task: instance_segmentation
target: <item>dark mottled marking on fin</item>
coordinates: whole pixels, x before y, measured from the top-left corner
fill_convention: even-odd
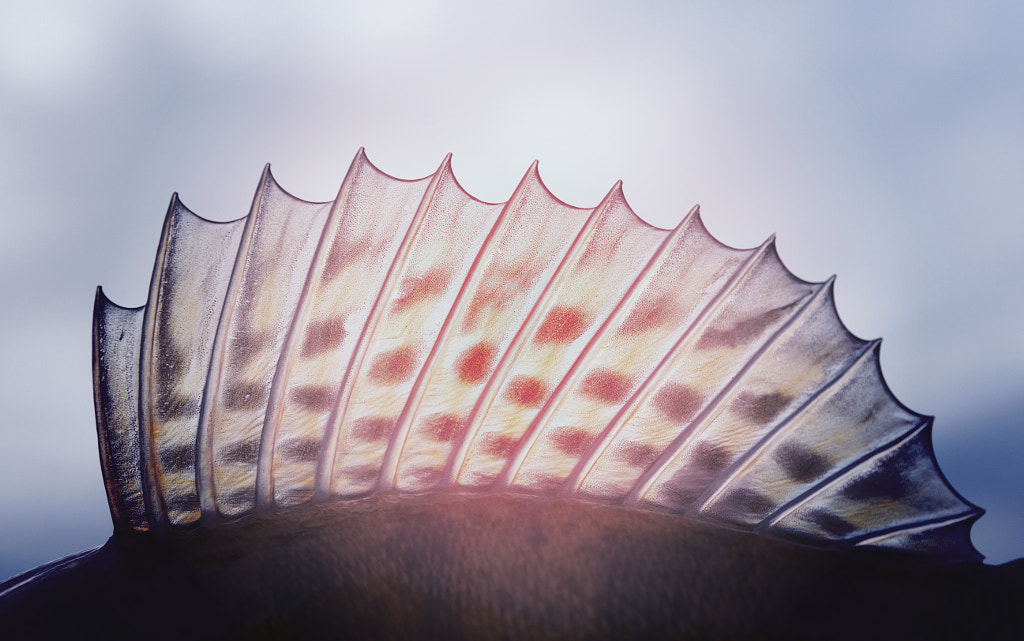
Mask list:
[[[364,485],[377,480],[380,475],[380,468],[368,465],[364,465],[354,469],[347,470],[346,475],[357,485]]]
[[[225,409],[231,410],[258,410],[263,408],[266,404],[269,393],[268,385],[264,383],[236,383],[226,388],[223,395]]]
[[[620,404],[632,390],[633,382],[630,378],[612,370],[602,368],[593,370],[586,375],[581,385],[580,392],[583,396],[609,404]]]
[[[786,408],[792,398],[776,391],[768,394],[758,395],[747,393],[740,394],[733,405],[738,411],[742,415],[752,422],[763,424],[767,424],[774,420],[781,411]]]
[[[326,413],[332,408],[337,388],[311,385],[304,385],[293,388],[289,393],[289,399],[308,411],[316,413]]]
[[[368,372],[368,377],[375,382],[383,384],[393,384],[407,380],[415,373],[415,352],[412,347],[405,346],[396,349],[381,353],[375,359]]]
[[[535,377],[521,375],[513,377],[510,381],[506,392],[508,397],[515,403],[525,407],[537,407],[542,404],[547,395],[547,386],[543,381]]]
[[[568,455],[576,457],[581,457],[587,452],[595,440],[595,436],[583,429],[572,427],[561,427],[553,430],[550,437],[560,451]]]
[[[198,512],[201,508],[198,495],[194,493],[186,494],[170,494],[164,498],[164,503],[168,511],[172,513],[183,513]]]
[[[179,472],[195,468],[195,447],[194,443],[177,445],[172,447],[164,448],[159,451],[159,458],[162,466],[165,471],[174,472]]]
[[[706,441],[702,441],[695,446],[690,460],[696,464],[698,468],[711,475],[716,475],[730,464],[731,454],[726,447]]]
[[[354,436],[362,440],[369,441],[380,441],[388,438],[393,430],[396,423],[396,418],[392,417],[365,417],[357,420],[353,423],[352,432]]]
[[[888,405],[888,399],[880,398],[870,405],[861,417],[857,418],[857,422],[863,424],[872,422],[880,412],[884,412]]]
[[[316,461],[318,456],[321,443],[321,438],[310,436],[305,437],[295,438],[283,442],[278,445],[277,449],[281,456],[293,460]]]
[[[235,331],[229,344],[229,362],[233,368],[243,368],[256,357],[268,350],[273,341],[273,337],[269,334],[248,328],[240,328]]]
[[[766,496],[754,490],[747,488],[738,488],[728,493],[724,498],[726,504],[734,507],[740,512],[751,515],[765,516],[771,512],[775,507],[775,503]]]
[[[660,450],[648,444],[634,441],[627,441],[618,445],[614,451],[616,457],[632,466],[646,469],[656,460],[660,453]]]
[[[760,315],[752,318],[741,320],[729,328],[725,329],[711,327],[706,330],[697,343],[697,349],[714,349],[723,347],[732,348],[749,343],[758,336],[769,326],[788,313],[795,303],[767,311]]]
[[[910,484],[900,469],[888,461],[889,465],[885,465],[860,478],[855,480],[842,489],[841,495],[853,501],[862,501],[887,498],[892,499],[900,499],[907,494]]]
[[[839,538],[844,537],[856,529],[855,526],[844,519],[824,509],[816,509],[808,515],[809,520],[820,527],[824,531]]]
[[[345,334],[345,317],[335,317],[311,322],[306,329],[300,355],[307,357],[325,353],[339,346],[343,342]]]
[[[586,329],[588,325],[587,319],[583,311],[575,307],[563,306],[555,306],[548,313],[537,332],[534,341],[540,344],[551,344],[568,343],[580,337]]]
[[[243,487],[241,488],[235,488],[225,492],[217,497],[217,503],[223,507],[247,507],[253,505],[255,498],[255,489],[250,487]]]
[[[259,447],[259,438],[253,438],[234,443],[218,451],[216,455],[219,462],[226,463],[238,463],[250,465],[254,465],[257,459]]]
[[[436,414],[426,418],[427,427],[431,435],[438,441],[449,442],[460,440],[465,431],[465,418],[454,414]]]
[[[687,422],[691,420],[703,403],[703,398],[697,391],[685,385],[676,383],[667,383],[654,395],[653,404],[670,419],[678,423]]]
[[[200,402],[199,398],[182,396],[172,393],[160,394],[156,403],[156,417],[159,422],[167,422],[172,420],[192,417],[198,414],[200,407]]]
[[[773,457],[791,479],[801,482],[807,482],[819,478],[831,468],[832,463],[828,456],[811,448],[795,443],[784,443],[775,450]]]
[[[190,360],[187,351],[178,349],[171,337],[170,332],[160,334],[159,350],[160,358],[158,365],[155,369],[157,389],[164,390],[173,389],[181,376],[189,371]],[[169,321],[163,321],[166,326],[170,326]]]
[[[480,342],[461,353],[456,361],[455,366],[459,379],[465,383],[479,383],[484,381],[490,373],[493,367],[493,362],[497,352],[496,346],[488,342]]]
[[[687,459],[687,465],[681,466],[663,486],[662,490],[676,508],[687,509],[695,504],[707,488],[727,465],[731,456],[727,448],[705,441],[697,443]]]
[[[695,486],[691,477],[680,474],[663,485],[661,490],[669,506],[675,509],[682,510],[688,508],[694,504],[703,492],[703,488]]]
[[[296,488],[292,487],[284,491],[277,500],[281,503],[287,505],[294,505],[307,502],[313,497],[313,489],[309,488]]]

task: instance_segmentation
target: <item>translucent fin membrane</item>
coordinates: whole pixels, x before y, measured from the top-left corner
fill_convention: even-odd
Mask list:
[[[490,204],[474,199],[457,183],[447,157],[435,174],[413,182],[394,179],[373,167],[360,149],[333,203],[307,203],[285,193],[266,170],[248,217],[231,223],[210,224],[172,199],[146,308],[125,311],[98,295],[95,326],[95,385],[101,456],[112,516],[118,531],[166,530],[313,499],[337,500],[379,492],[458,490],[568,494],[668,511],[825,547],[893,549],[945,559],[976,559],[968,530],[981,511],[960,497],[943,478],[930,447],[930,419],[904,408],[887,389],[878,366],[878,341],[866,342],[848,333],[835,312],[831,283],[807,283],[793,276],[778,258],[772,238],[756,250],[729,249],[710,236],[694,208],[673,231],[653,228],[634,216],[617,184],[593,210],[570,207],[550,194],[532,165],[507,203]]]

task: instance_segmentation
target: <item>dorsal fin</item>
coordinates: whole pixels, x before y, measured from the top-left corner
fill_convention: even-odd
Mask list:
[[[931,419],[902,407],[886,386],[878,366],[878,341],[863,341],[846,330],[836,314],[831,281],[810,284],[793,276],[780,261],[772,238],[751,251],[725,247],[707,232],[695,207],[673,231],[654,228],[634,215],[617,184],[595,209],[581,209],[562,203],[545,188],[534,163],[506,204],[476,201],[456,182],[447,157],[435,174],[419,180],[401,181],[376,170],[360,149],[333,203],[307,203],[285,193],[265,170],[249,216],[230,223],[205,222],[172,198],[146,307],[126,311],[97,294],[94,357],[98,431],[112,517],[119,532],[175,529],[312,499],[342,500],[375,492],[480,491],[566,494],[676,513],[829,548],[878,547],[959,560],[980,558],[968,539],[970,526],[983,512],[955,493],[937,467],[930,443]]]

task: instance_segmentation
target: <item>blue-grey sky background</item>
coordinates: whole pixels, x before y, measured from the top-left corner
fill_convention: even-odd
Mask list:
[[[934,446],[944,473],[967,499],[989,510],[974,528],[974,542],[993,564],[1024,556],[1024,38],[1024,4],[1017,2],[510,2],[498,7],[469,2],[282,3],[278,2],[5,2],[0,5],[0,351],[0,579],[45,561],[103,543],[111,531],[98,464],[91,393],[90,322],[95,285],[123,306],[144,304],[162,220],[172,191],[204,217],[226,221],[246,214],[264,162],[287,190],[309,200],[332,199],[358,146],[383,170],[405,179],[427,175],[452,151],[456,176],[477,198],[504,201],[535,157],[549,189],[568,203],[593,207],[620,177],[633,210],[653,224],[672,227],[696,202],[714,235],[731,246],[755,246],[776,231],[781,258],[797,276],[817,281],[837,272],[836,301],[843,321],[860,337],[884,336],[881,366],[894,393],[913,410],[936,415]]]

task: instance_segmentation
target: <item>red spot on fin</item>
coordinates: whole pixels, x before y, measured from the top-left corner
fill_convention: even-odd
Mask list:
[[[585,454],[592,444],[594,440],[594,435],[583,429],[572,427],[557,428],[552,434],[551,438],[559,449],[564,453],[573,456],[579,457]]]
[[[494,358],[498,350],[492,343],[480,342],[463,352],[458,358],[455,365],[457,370],[459,379],[466,383],[479,383],[485,380],[492,370]]]
[[[393,307],[394,312],[401,312],[424,300],[439,296],[447,290],[451,275],[451,270],[445,266],[438,266],[420,275],[407,278],[402,281],[400,288],[401,294],[394,300]]]
[[[465,418],[454,414],[437,414],[427,418],[426,421],[428,428],[436,440],[448,442],[455,441],[463,434],[465,426]]]
[[[415,351],[410,347],[407,346],[379,354],[375,359],[368,373],[369,378],[377,383],[392,384],[406,380],[411,377],[415,369]]]
[[[507,390],[508,397],[516,403],[526,407],[537,407],[541,405],[547,395],[547,386],[543,381],[535,377],[525,376],[515,376],[510,381]]]
[[[538,330],[534,340],[538,343],[568,343],[580,337],[587,327],[588,321],[583,311],[575,307],[556,306],[551,309]]]
[[[608,369],[597,369],[588,373],[581,385],[580,393],[590,398],[609,404],[617,404],[623,402],[633,387],[633,383],[631,379],[623,375]]]
[[[521,438],[508,435],[488,435],[484,440],[482,447],[484,451],[493,456],[508,459],[514,452],[518,448]]]

